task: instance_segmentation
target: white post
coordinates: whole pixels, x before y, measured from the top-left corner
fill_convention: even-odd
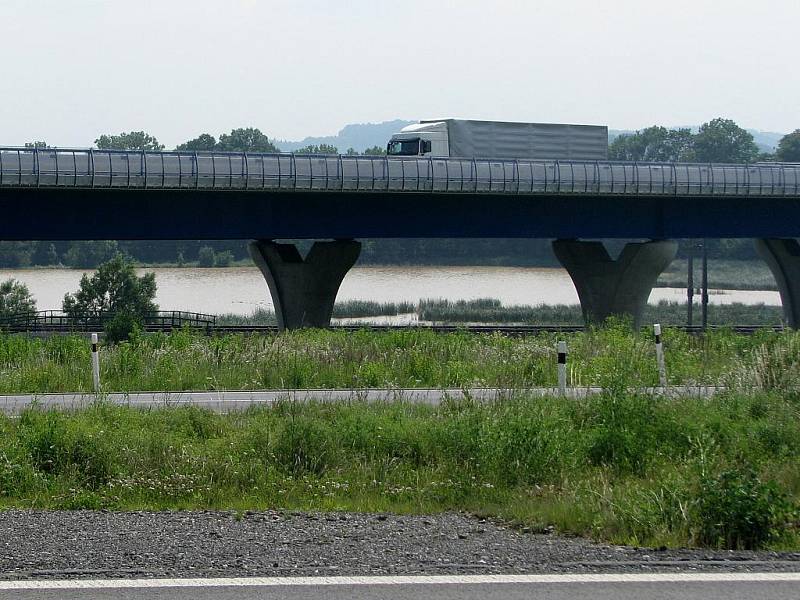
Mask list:
[[[665,363],[662,339],[661,336],[661,328],[660,324],[654,324],[655,343],[657,363],[659,375],[659,383],[662,388],[666,388],[667,382]]]
[[[566,359],[567,347],[565,341],[558,341],[557,345],[558,361],[558,384],[559,394],[563,396],[566,395]]]
[[[95,393],[100,393],[100,373],[99,364],[98,341],[98,333],[92,333],[91,336],[92,367],[93,383]]]

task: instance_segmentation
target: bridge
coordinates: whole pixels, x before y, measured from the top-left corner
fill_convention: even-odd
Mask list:
[[[181,152],[154,152],[65,149],[0,148],[0,240],[122,239],[249,239],[251,254],[267,280],[281,328],[328,325],[339,284],[360,253],[359,238],[440,237],[555,237],[554,252],[573,279],[587,320],[602,320],[612,314],[631,314],[637,319],[658,276],[676,255],[678,238],[752,237],[775,276],[790,326],[800,325],[800,246],[794,238],[800,237],[800,165],[773,163],[747,165],[535,160],[492,160],[449,158]],[[651,241],[628,244],[615,261],[600,243],[580,239],[637,238]],[[304,259],[293,244],[275,243],[275,239],[335,240],[315,243]]]

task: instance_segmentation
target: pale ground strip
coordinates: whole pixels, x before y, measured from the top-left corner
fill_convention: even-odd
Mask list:
[[[422,389],[418,388],[396,389],[316,389],[294,390],[186,392],[142,392],[97,394],[85,393],[45,394],[29,394],[0,396],[0,412],[10,415],[18,414],[32,406],[42,409],[77,410],[89,406],[98,400],[120,405],[146,409],[192,405],[223,413],[246,409],[256,405],[271,405],[282,401],[305,402],[340,402],[355,401],[378,402],[394,402],[398,401],[436,406],[447,400],[468,398],[483,402],[497,401],[517,397],[533,396],[540,397],[559,396],[558,388],[539,388],[518,389],[480,388]],[[709,397],[725,389],[718,386],[671,386],[666,388],[655,387],[636,390],[642,393],[673,397],[686,396]],[[564,396],[571,398],[581,398],[603,391],[597,387],[567,388]]]

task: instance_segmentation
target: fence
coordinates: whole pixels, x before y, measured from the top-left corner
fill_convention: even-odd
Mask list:
[[[0,318],[0,330],[10,332],[35,331],[96,331],[104,329],[104,325],[114,317],[114,313],[107,312],[83,316],[74,317],[60,311],[36,311],[34,312],[21,313]],[[185,327],[208,330],[212,329],[216,323],[216,315],[178,311],[158,311],[147,315],[144,320],[143,327],[146,331],[166,331]]]
[[[63,149],[0,148],[0,187],[102,188],[284,191],[475,193],[540,194],[726,196],[800,196],[800,164],[783,163],[731,164],[644,163],[597,161],[512,160],[415,157],[188,152],[155,152]]]

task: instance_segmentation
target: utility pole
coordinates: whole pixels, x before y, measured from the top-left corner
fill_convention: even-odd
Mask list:
[[[695,245],[690,243],[689,247],[687,271],[687,325],[690,329],[693,324],[693,307],[694,285],[694,279],[693,275],[694,265],[694,257]]]
[[[702,306],[702,328],[705,333],[707,328],[708,296],[708,285],[707,240],[703,238],[702,249],[702,294],[701,298]]]

